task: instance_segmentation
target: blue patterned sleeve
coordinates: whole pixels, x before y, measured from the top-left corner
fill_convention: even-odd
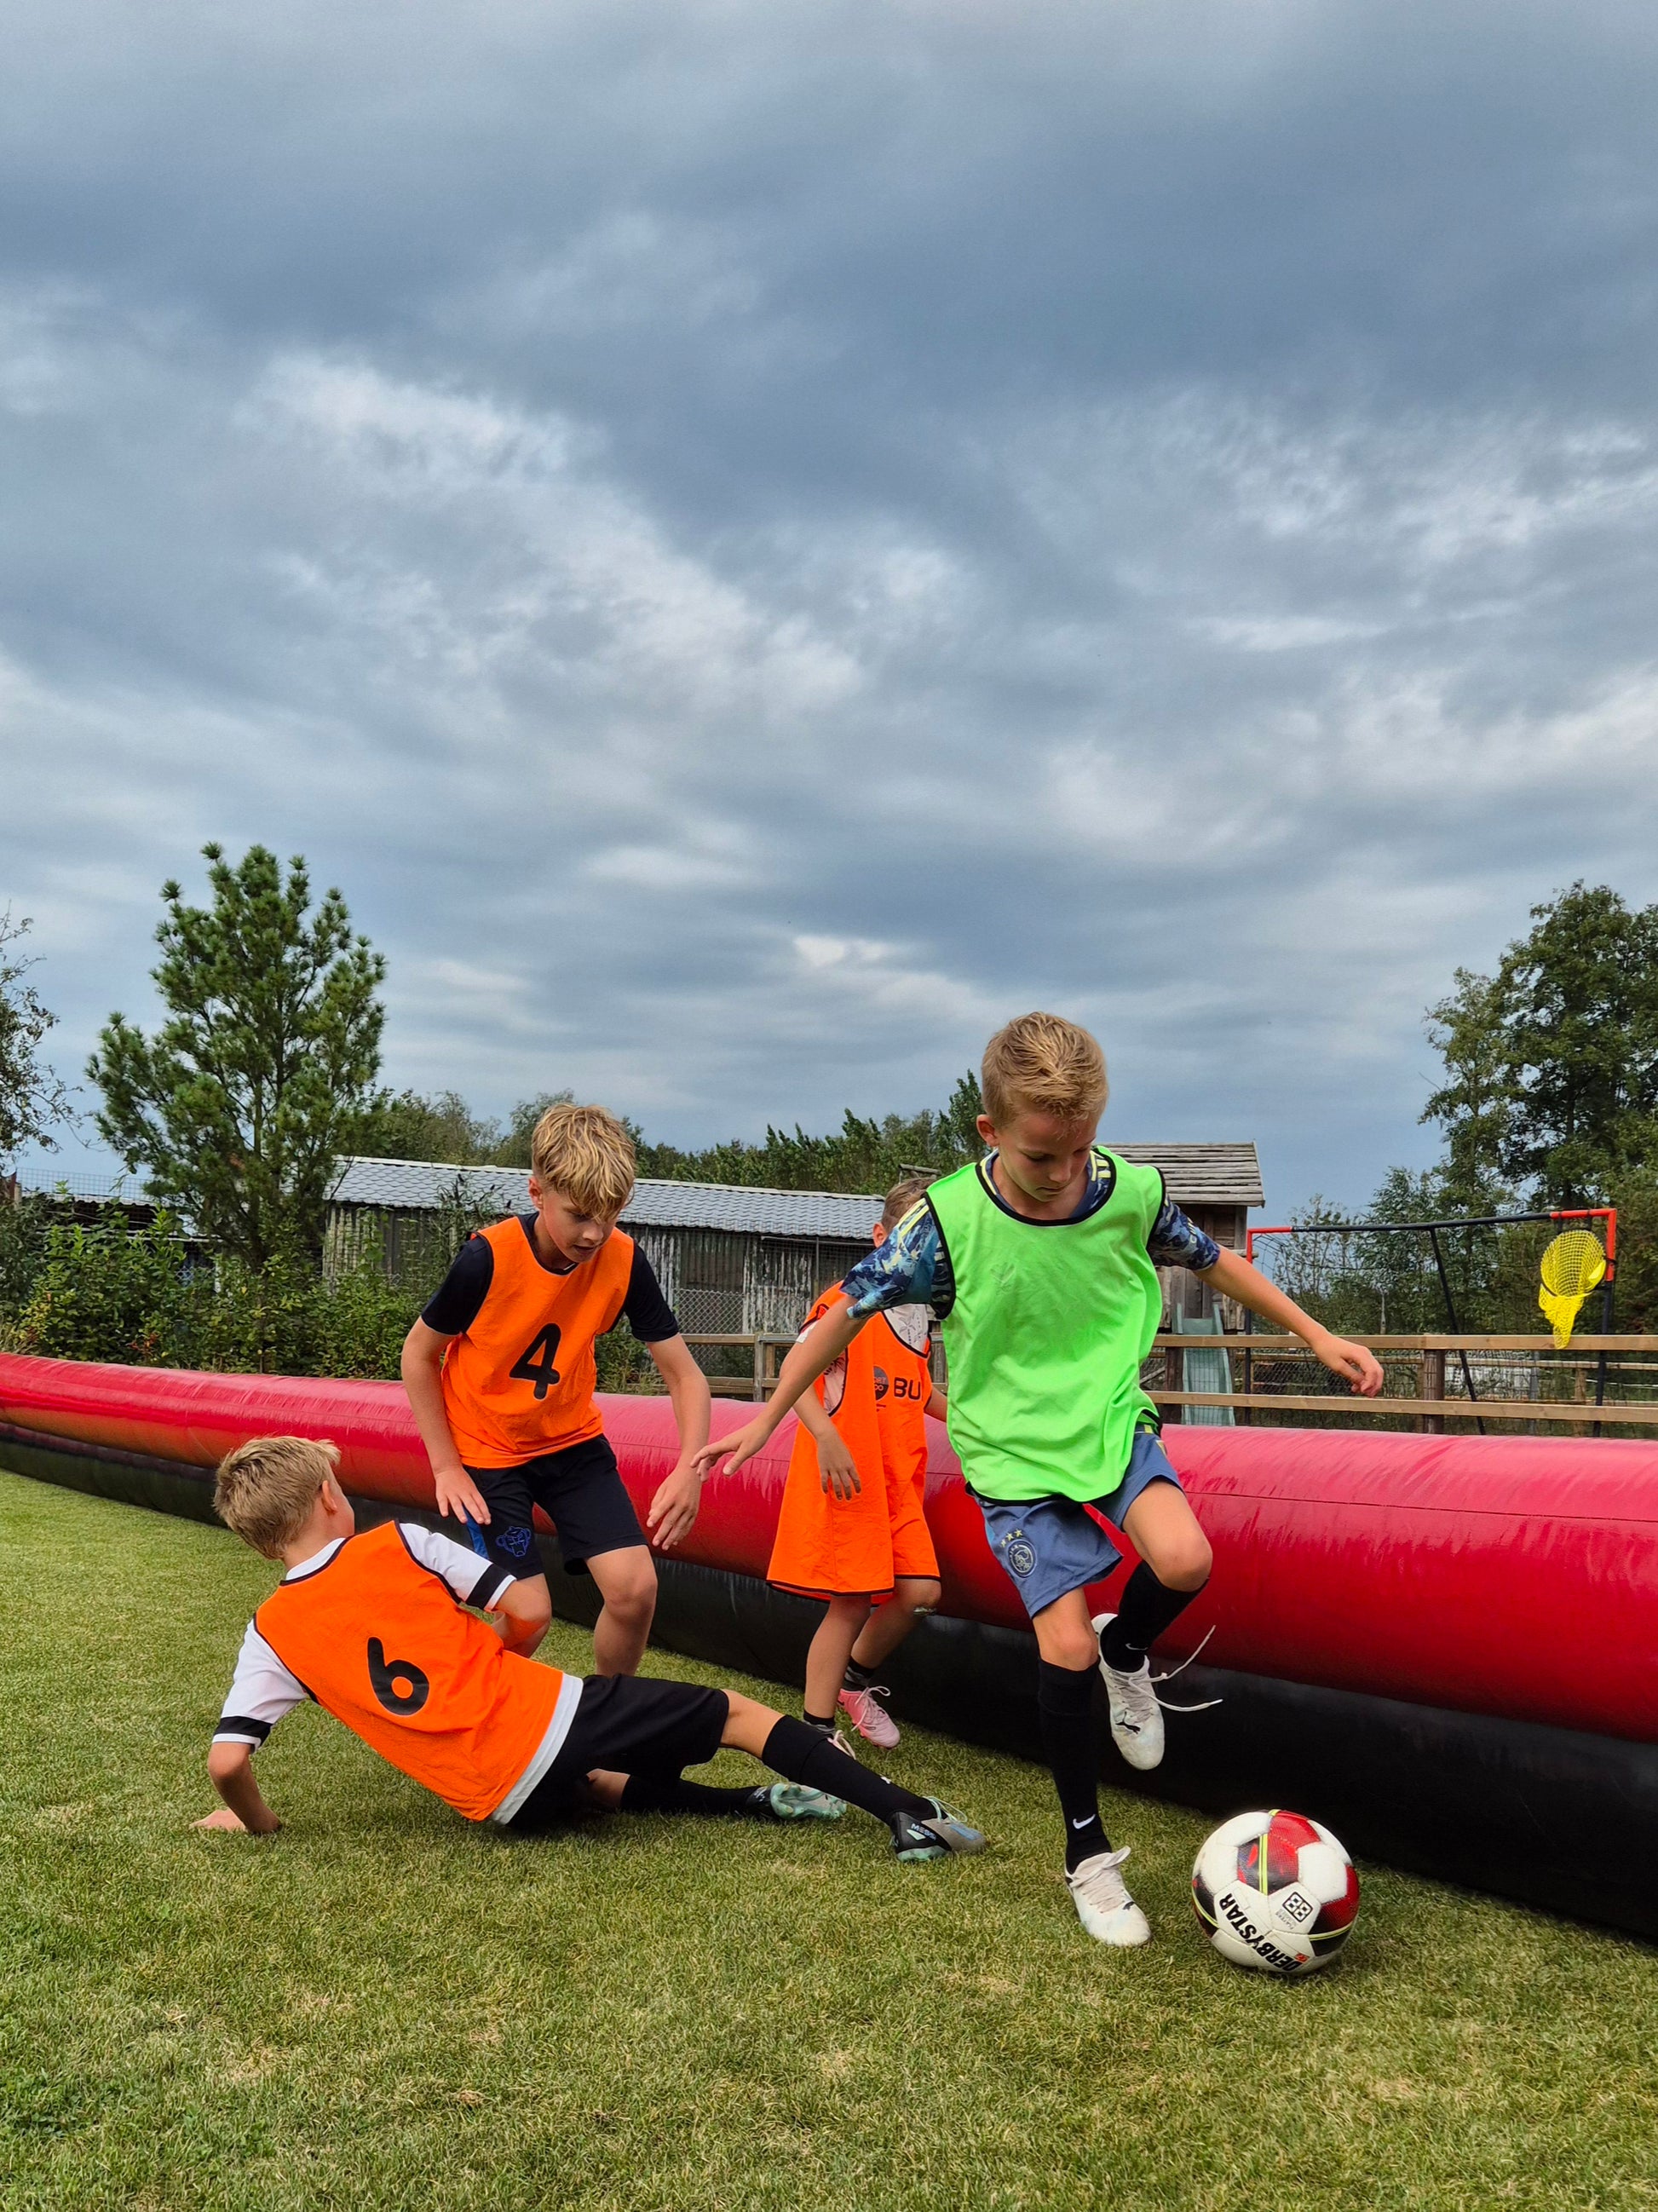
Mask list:
[[[1220,1255],[1220,1246],[1208,1234],[1197,1227],[1175,1202],[1166,1199],[1148,1238],[1148,1254],[1156,1265],[1182,1267],[1194,1273],[1201,1273],[1215,1265]]]
[[[939,1237],[936,1221],[926,1202],[918,1202],[897,1224],[884,1241],[853,1267],[841,1285],[856,1317],[863,1320],[881,1310],[908,1304],[928,1304],[933,1300],[939,1261]]]

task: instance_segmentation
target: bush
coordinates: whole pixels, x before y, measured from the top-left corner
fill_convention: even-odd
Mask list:
[[[118,1213],[89,1227],[49,1215],[37,1265],[20,1301],[9,1334],[13,1349],[38,1355],[149,1365],[183,1366],[195,1364],[213,1296],[210,1275],[191,1264],[178,1224],[163,1212],[151,1224],[133,1231]]]
[[[0,1204],[0,1345],[7,1342],[44,1263],[52,1213],[48,1201],[33,1194],[14,1205]]]
[[[368,1242],[355,1252],[351,1263],[326,1275],[301,1259],[279,1256],[258,1269],[236,1258],[206,1259],[167,1213],[135,1230],[116,1212],[89,1227],[64,1218],[48,1199],[0,1209],[0,1346],[39,1356],[209,1370],[396,1380],[401,1346],[427,1292],[388,1278],[379,1244]],[[597,1346],[599,1386],[610,1391],[650,1391],[661,1388],[647,1352],[623,1324]]]

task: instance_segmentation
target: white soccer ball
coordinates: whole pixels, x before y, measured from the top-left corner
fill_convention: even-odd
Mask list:
[[[1242,1814],[1227,1821],[1206,1839],[1194,1863],[1192,1887],[1196,1917],[1217,1952],[1235,1965],[1281,1977],[1304,1976],[1325,1967],[1344,1946],[1357,1917],[1360,1896],[1359,1878],[1344,1847],[1330,1831],[1301,1814],[1278,1810]]]

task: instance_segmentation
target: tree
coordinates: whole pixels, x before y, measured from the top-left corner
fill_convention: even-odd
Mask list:
[[[379,1100],[358,1141],[358,1150],[367,1156],[467,1165],[494,1162],[503,1139],[500,1125],[493,1120],[474,1115],[462,1096],[452,1090],[428,1097],[406,1090]]]
[[[1422,1119],[1439,1122],[1447,1135],[1447,1184],[1469,1200],[1500,1181],[1526,1190],[1550,1206],[1600,1203],[1619,1177],[1658,1158],[1658,905],[1632,911],[1609,886],[1586,887],[1581,881],[1532,911],[1533,930],[1508,947],[1493,978],[1457,970],[1454,992],[1428,1012],[1429,1034],[1445,1062],[1448,1079],[1429,1099]]]
[[[733,1139],[698,1152],[685,1152],[671,1146],[641,1145],[641,1174],[665,1178],[738,1185],[874,1194],[917,1167],[946,1170],[981,1157],[984,1149],[975,1126],[982,1104],[977,1079],[970,1072],[959,1079],[944,1108],[907,1116],[890,1114],[877,1122],[846,1111],[839,1131],[823,1137],[811,1136],[798,1125],[792,1133],[769,1127],[762,1144]]]
[[[15,949],[33,926],[28,916],[14,923],[9,906],[0,916],[0,1165],[9,1162],[24,1143],[35,1142],[54,1150],[53,1127],[73,1118],[65,1087],[39,1058],[40,1042],[57,1019],[22,978],[35,962],[18,957]]]
[[[191,1217],[197,1232],[258,1268],[279,1255],[313,1257],[319,1250],[325,1201],[338,1154],[355,1151],[379,1103],[374,1090],[384,1014],[376,994],[386,963],[352,928],[342,894],[331,889],[313,915],[307,864],[293,858],[285,883],[276,856],[257,845],[233,868],[216,843],[206,845],[212,907],[187,907],[176,881],[162,886],[166,914],[155,933],[163,956],[153,975],[169,1016],[152,1040],[116,1012],[105,1027],[88,1072],[104,1096],[96,1126],[131,1169],[143,1168],[151,1194]]]
[[[487,1158],[494,1164],[527,1170],[531,1167],[531,1146],[535,1127],[544,1114],[551,1105],[573,1103],[574,1093],[568,1089],[541,1093],[519,1102],[512,1109],[505,1133],[499,1136]],[[642,1134],[634,1122],[621,1117],[637,1146]]]

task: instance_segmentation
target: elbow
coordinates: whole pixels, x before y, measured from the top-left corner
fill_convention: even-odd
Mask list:
[[[217,1788],[247,1770],[251,1764],[251,1747],[246,1743],[216,1740],[209,1747],[208,1768],[210,1778]]]

